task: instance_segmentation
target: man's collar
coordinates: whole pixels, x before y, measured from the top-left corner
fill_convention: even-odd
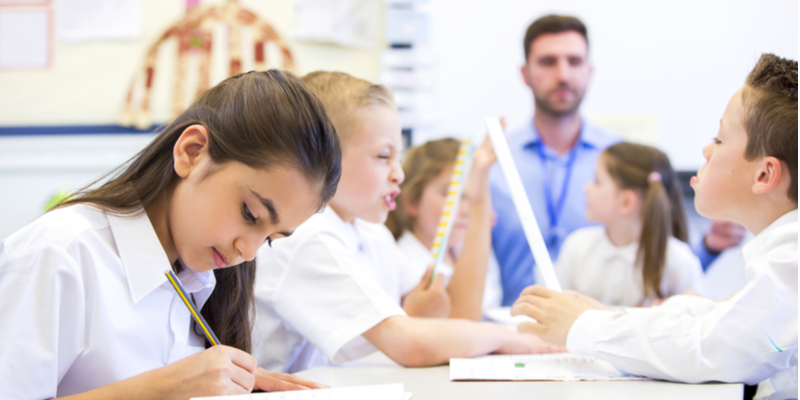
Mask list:
[[[596,127],[588,122],[587,120],[582,118],[581,121],[581,128],[576,145],[580,145],[584,147],[593,148],[603,147],[604,143]],[[536,127],[533,118],[526,127],[527,132],[521,144],[523,148],[528,148],[539,145],[542,140],[540,135]]]

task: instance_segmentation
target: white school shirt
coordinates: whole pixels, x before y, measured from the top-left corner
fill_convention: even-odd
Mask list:
[[[272,247],[264,246],[257,253],[256,304],[256,316],[253,334],[253,353],[261,367],[275,372],[293,372],[333,362],[337,364],[360,358],[378,350],[360,335],[388,317],[405,314],[399,303],[404,289],[399,282],[398,269],[390,264],[407,262],[404,256],[397,248],[392,236],[383,225],[369,223],[356,219],[354,225],[343,221],[329,206],[321,213],[313,216],[298,228],[290,237],[274,241]]]
[[[65,396],[83,392],[116,382],[168,364],[203,350],[205,340],[190,328],[191,314],[164,275],[171,265],[144,211],[130,217],[113,216],[88,205],[74,205],[49,212],[4,240],[0,246],[0,313],[4,320],[0,329],[0,398],[39,399]],[[214,272],[195,274],[185,268],[178,277],[201,308],[215,286]]]
[[[576,230],[568,236],[563,245],[557,264],[557,274],[563,290],[574,290],[582,294],[593,298],[608,306],[622,306],[631,307],[646,304],[644,294],[641,265],[636,266],[636,255],[639,244],[635,242],[619,248],[611,243],[603,226],[593,226]],[[660,288],[663,297],[680,294],[689,289],[699,294],[703,293],[702,285],[703,277],[702,267],[698,259],[693,253],[689,245],[673,237],[669,237],[667,244],[667,253]]]
[[[419,283],[427,270],[433,263],[433,258],[430,250],[425,247],[411,231],[405,231],[397,241],[397,245],[410,261],[409,265],[401,266],[402,270],[403,280],[413,282]],[[487,267],[482,305],[483,310],[499,307],[502,300],[502,286],[500,280],[499,267],[493,252],[489,258],[489,263]],[[454,271],[453,267],[448,264],[443,262],[440,266],[438,272],[443,274],[445,278],[445,282],[448,282]]]
[[[744,247],[743,252],[749,283],[729,301],[719,302],[694,296],[675,296],[665,301],[661,306],[634,312],[592,310],[584,312],[574,323],[567,336],[567,348],[570,352],[598,357],[627,372],[661,379],[694,383],[709,381],[742,382],[752,385],[769,378],[776,391],[786,397],[797,397],[798,297],[798,213],[795,209],[774,222]]]

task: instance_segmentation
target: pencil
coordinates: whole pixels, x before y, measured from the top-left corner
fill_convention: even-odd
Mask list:
[[[209,342],[214,346],[220,344],[219,340],[213,332],[194,304],[189,298],[177,277],[172,270],[168,270],[166,273],[168,279],[187,307],[198,325],[200,326]]]

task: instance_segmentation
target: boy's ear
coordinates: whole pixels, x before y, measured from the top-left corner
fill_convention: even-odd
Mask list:
[[[173,152],[174,167],[176,174],[182,178],[186,178],[197,165],[207,156],[208,152],[209,137],[207,129],[203,125],[195,124],[188,127],[184,130],[174,145]]]
[[[764,194],[769,192],[776,188],[781,183],[781,179],[783,175],[783,166],[780,160],[775,157],[767,156],[760,162],[760,166],[756,170],[755,182],[752,187],[753,194]]]

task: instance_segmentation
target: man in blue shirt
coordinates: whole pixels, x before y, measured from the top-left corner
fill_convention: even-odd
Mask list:
[[[588,60],[588,36],[584,24],[575,17],[548,15],[533,22],[527,30],[524,42],[526,61],[521,70],[525,83],[532,90],[535,102],[533,121],[508,133],[510,148],[550,255],[555,260],[565,237],[575,229],[589,225],[585,215],[585,196],[583,189],[593,178],[598,157],[605,148],[621,140],[620,136],[591,124],[580,116],[579,108],[592,74],[592,68]],[[493,247],[499,263],[504,294],[503,305],[511,305],[518,297],[522,289],[534,283],[532,271],[534,261],[503,175],[497,165],[490,172],[493,205],[497,213],[497,223],[492,232]]]

